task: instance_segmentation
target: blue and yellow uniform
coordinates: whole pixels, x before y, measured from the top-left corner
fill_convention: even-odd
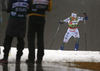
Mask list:
[[[60,21],[61,24],[66,23],[68,23],[68,29],[64,37],[63,42],[60,49],[63,50],[65,45],[65,43],[67,43],[72,36],[74,37],[76,41],[75,44],[75,50],[78,50],[79,46],[79,39],[80,37],[78,27],[77,29],[79,21],[84,21],[84,19],[87,20],[87,16],[85,14],[85,18],[83,17],[77,17],[77,13],[75,12],[73,12],[70,17],[69,17],[65,19]]]

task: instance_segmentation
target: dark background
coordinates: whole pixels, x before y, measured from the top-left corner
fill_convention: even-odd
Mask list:
[[[83,12],[85,11],[87,12],[88,20],[86,22],[86,41],[85,39],[84,26],[84,22],[79,22],[78,29],[79,27],[80,36],[80,40],[79,45],[80,43],[79,50],[90,50],[95,51],[100,50],[100,22],[99,24],[100,20],[100,7],[99,9],[100,5],[100,0],[52,0],[52,11],[49,13],[50,12],[46,12],[47,16],[46,17],[45,32],[44,36],[45,40],[45,49],[49,49],[52,42],[54,36],[56,32],[57,28],[59,24],[59,20],[65,19],[66,18],[70,16],[73,11],[76,11],[78,14],[78,16],[83,16]],[[52,49],[59,49],[61,45],[65,34],[67,30],[68,25],[67,24],[63,24],[58,32],[56,37],[51,48]],[[5,12],[3,12],[3,23],[0,24],[0,46],[2,46],[4,41],[6,26],[8,25],[6,25],[8,17],[8,14]],[[65,50],[74,50],[75,42],[74,43],[74,38],[72,37],[67,44],[65,48]],[[16,46],[17,42],[16,43],[16,38],[14,38],[12,45],[12,46]],[[26,42],[25,46],[27,49],[27,34],[25,38],[25,44]],[[87,42],[87,49],[85,43]]]

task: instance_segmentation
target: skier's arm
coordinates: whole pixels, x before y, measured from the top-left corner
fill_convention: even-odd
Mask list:
[[[64,24],[68,22],[70,18],[66,18],[68,19],[60,20],[59,22],[60,24]]]
[[[83,21],[84,19],[84,17],[78,17],[78,21]]]
[[[59,22],[60,24],[64,24],[66,22],[64,20],[60,20]]]
[[[86,16],[82,17],[78,17],[78,21],[81,21],[88,20],[88,17]]]

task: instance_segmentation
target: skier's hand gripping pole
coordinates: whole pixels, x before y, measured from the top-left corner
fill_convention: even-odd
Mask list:
[[[61,24],[59,24],[56,32],[54,36],[51,44],[49,49],[51,49],[52,46],[57,34],[61,26]]]

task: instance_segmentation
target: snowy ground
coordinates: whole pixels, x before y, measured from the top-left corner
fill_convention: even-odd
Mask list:
[[[98,51],[70,51],[62,50],[64,51],[58,50],[49,50],[45,49],[45,54],[43,60],[43,62],[55,62],[59,63],[63,62],[61,63],[68,62],[100,62],[100,52]],[[7,61],[11,62],[15,62],[16,54],[16,48],[13,48],[12,46],[9,56],[9,60]],[[23,51],[23,55],[21,59],[22,62],[26,62],[25,61],[28,57],[28,50],[26,47]],[[3,49],[3,48],[4,47],[0,46],[0,52],[1,50],[0,55],[0,60],[3,56],[3,51],[2,53]],[[36,50],[37,52],[37,49]]]

